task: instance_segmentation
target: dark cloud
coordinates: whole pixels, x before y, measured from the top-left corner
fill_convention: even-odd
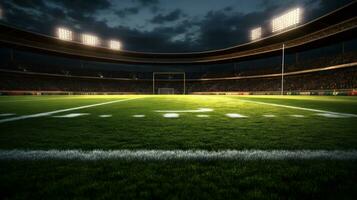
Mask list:
[[[230,6],[227,7],[226,8],[225,6],[224,11],[229,12],[233,10],[234,9]]]
[[[181,10],[179,9],[177,9],[165,15],[163,14],[159,14],[154,17],[149,21],[156,24],[161,24],[163,23],[175,21],[179,19],[183,14]]]
[[[77,12],[90,13],[92,13],[98,10],[102,10],[105,9],[110,8],[111,4],[109,0],[90,0],[86,1],[80,0],[52,0],[52,4],[53,3],[60,5],[61,5],[66,9]]]
[[[15,0],[9,1],[11,0],[5,0],[5,2],[11,2],[15,5],[22,7],[31,8],[36,8],[44,6],[44,4],[43,0]]]
[[[154,5],[153,7],[152,5],[150,9],[152,13],[156,13],[160,10],[161,10],[158,6]]]
[[[148,6],[155,5],[159,4],[159,0],[132,0],[132,1],[140,3],[141,5]]]
[[[249,31],[256,26],[262,26],[265,33],[269,33],[271,18],[284,11],[295,6],[302,6],[304,10],[306,21],[342,6],[353,0],[341,0],[337,1],[327,0],[288,0],[284,1],[266,0],[261,1],[260,9],[242,13],[237,11],[236,7],[227,6],[220,9],[211,8],[212,10],[198,17],[186,15],[186,10],[177,9],[167,13],[167,8],[163,8],[159,0],[132,0],[128,7],[122,7],[109,0],[4,0],[0,2],[6,11],[6,19],[9,24],[15,24],[20,27],[42,33],[53,35],[54,30],[57,25],[68,26],[78,33],[85,32],[92,32],[104,39],[112,38],[116,38],[122,41],[125,49],[135,51],[160,52],[183,52],[209,50],[228,47],[249,41]],[[142,18],[150,28],[135,28],[135,26],[117,24],[109,26],[109,19],[101,17],[105,14],[111,13],[117,16],[117,18],[138,19]],[[155,15],[150,19],[144,18],[150,15],[142,15],[141,9],[145,9]]]
[[[183,23],[173,27],[158,27],[150,31],[139,31],[138,29],[125,27],[126,26],[118,26],[114,28],[108,27],[106,23],[102,21],[97,21],[91,24],[84,25],[86,28],[93,29],[101,33],[101,37],[106,38],[116,38],[122,41],[125,49],[130,50],[152,52],[166,51],[165,52],[187,51],[188,46],[187,41],[180,41],[172,42],[172,36],[184,33],[187,31],[188,27]],[[83,30],[88,30],[84,28]],[[120,36],[117,34],[120,33]]]
[[[126,8],[116,11],[115,12],[115,13],[118,17],[123,18],[128,17],[126,16],[131,15],[138,14],[139,12],[139,8],[137,7],[129,7],[131,8]]]
[[[11,3],[6,3],[6,10],[10,12],[8,17],[10,25],[17,23],[19,27],[26,27],[26,28],[34,31],[53,35],[55,27],[58,25],[62,25],[70,27],[75,31],[79,33],[83,32],[96,33],[102,38],[116,38],[123,41],[125,49],[140,51],[151,51],[153,52],[162,51],[158,49],[164,49],[170,52],[179,51],[185,51],[188,45],[184,42],[172,42],[171,40],[172,36],[183,33],[186,31],[189,26],[182,24],[172,27],[158,27],[150,31],[140,31],[137,29],[123,26],[109,27],[107,21],[96,19],[93,14],[85,14],[82,12],[76,12],[71,9],[66,9],[52,8],[44,6],[41,9],[41,15],[37,16],[31,14],[28,10],[24,10]]]
[[[312,17],[316,17],[323,14],[324,13],[329,12],[335,10],[335,9],[343,6],[355,0],[340,0],[336,1],[328,0],[321,0],[319,1],[319,5],[318,8],[314,11],[310,13],[312,13]]]
[[[352,1],[353,0],[330,1],[332,0],[309,0],[302,4],[301,1],[295,0],[288,0],[283,2],[272,0],[264,0],[260,7],[265,8],[261,11],[251,12],[247,14],[243,14],[238,12],[233,12],[229,9],[225,9],[218,11],[210,11],[200,23],[200,36],[197,41],[197,46],[194,48],[201,50],[206,50],[224,48],[244,43],[249,41],[250,34],[250,30],[258,26],[263,27],[264,35],[269,35],[271,29],[270,24],[271,19],[283,12],[287,9],[299,6],[303,8],[305,13],[304,20],[307,21],[332,11]]]

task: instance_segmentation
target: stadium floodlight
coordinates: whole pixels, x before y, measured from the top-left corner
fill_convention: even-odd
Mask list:
[[[82,40],[83,44],[91,46],[96,46],[99,44],[99,40],[98,37],[97,37],[93,35],[86,34],[82,34]]]
[[[260,27],[256,28],[251,30],[251,38],[252,42],[254,40],[260,39],[262,36],[262,28]]]
[[[292,10],[291,10],[284,14],[272,20],[272,32],[276,32],[290,27],[300,23],[301,19],[301,10],[300,8],[296,8]]]
[[[73,32],[70,30],[65,28],[59,27],[61,28],[57,28],[57,36],[60,40],[71,41],[73,40]]]
[[[120,50],[121,48],[121,42],[119,41],[114,40],[110,40],[109,43],[109,48],[115,50]]]

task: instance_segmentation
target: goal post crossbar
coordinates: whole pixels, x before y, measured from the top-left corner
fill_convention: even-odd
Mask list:
[[[155,91],[155,79],[156,75],[183,75],[183,94],[186,94],[186,73],[184,72],[153,72],[153,94],[157,93]]]

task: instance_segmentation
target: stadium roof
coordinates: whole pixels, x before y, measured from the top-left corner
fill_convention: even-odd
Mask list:
[[[287,50],[310,48],[333,41],[336,41],[350,38],[354,38],[357,33],[357,19],[355,12],[357,9],[357,0],[343,7],[305,24],[296,27],[290,30],[281,32],[257,41],[224,49],[209,51],[189,53],[150,53],[127,51],[115,51],[101,47],[89,47],[77,42],[71,42],[58,40],[57,38],[26,31],[4,24],[0,24],[0,43],[7,46],[22,49],[26,49],[64,56],[97,60],[112,62],[152,64],[190,64],[201,63],[224,62],[262,56],[279,53],[284,43]]]

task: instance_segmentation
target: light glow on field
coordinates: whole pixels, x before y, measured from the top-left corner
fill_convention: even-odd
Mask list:
[[[252,42],[254,40],[260,39],[262,35],[262,29],[263,28],[259,27],[257,28],[256,28],[252,30],[251,31],[251,38]]]
[[[300,8],[296,8],[272,20],[272,32],[277,32],[300,23],[301,19],[301,10]]]
[[[121,45],[122,47],[121,42],[114,40],[110,40],[109,43],[109,48],[113,50],[121,50]]]
[[[82,34],[82,40],[83,44],[90,46],[95,46],[99,45],[99,40],[97,36],[86,34]]]
[[[72,41],[73,39],[73,32],[70,30],[66,28],[60,27],[58,28],[57,29],[57,37],[61,40],[68,41]]]

